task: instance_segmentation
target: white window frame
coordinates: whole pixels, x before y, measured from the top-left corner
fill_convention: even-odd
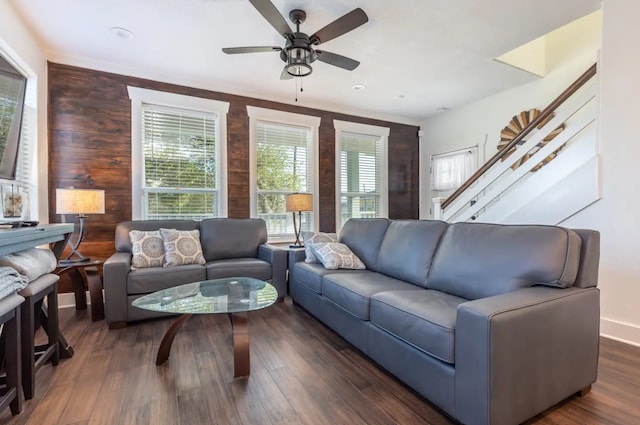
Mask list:
[[[336,232],[339,232],[342,226],[341,219],[341,162],[342,134],[343,132],[360,134],[379,137],[381,144],[381,156],[380,197],[380,217],[388,218],[388,139],[390,132],[390,128],[365,124],[336,120],[334,120],[335,136],[335,183],[336,191],[335,195],[336,217]]]
[[[16,165],[16,173],[15,180],[0,179],[0,184],[7,188],[15,184],[23,189],[23,210],[21,219],[39,219],[40,213],[39,194],[47,191],[38,191],[38,184],[42,179],[45,183],[49,180],[45,172],[40,176],[38,164],[41,160],[47,161],[46,149],[44,157],[40,156],[42,149],[38,149],[39,140],[38,127],[38,102],[39,98],[38,91],[38,75],[0,38],[0,55],[12,66],[26,78],[26,89],[23,110],[21,137]],[[15,221],[20,219],[9,218],[4,221]],[[0,218],[3,218],[3,211],[0,211]]]
[[[226,102],[141,88],[128,86],[128,92],[131,103],[131,109],[132,125],[131,129],[132,145],[131,149],[132,161],[132,219],[137,220],[143,219],[144,215],[143,189],[144,177],[143,148],[143,121],[142,110],[143,103],[209,113],[217,114],[216,133],[216,145],[218,160],[217,184],[216,189],[219,195],[218,217],[228,217],[227,176],[227,116],[230,103]]]
[[[258,216],[257,211],[257,125],[258,121],[267,121],[279,124],[308,127],[311,131],[312,138],[311,142],[313,146],[312,151],[313,206],[312,217],[313,230],[317,230],[319,226],[319,173],[318,169],[319,157],[319,129],[321,118],[319,117],[263,108],[247,105],[247,113],[249,117],[249,138],[250,146],[249,150],[250,170],[250,186],[249,190],[250,200],[250,216],[254,218]],[[285,238],[287,239],[269,237],[269,242],[293,242],[293,238]]]

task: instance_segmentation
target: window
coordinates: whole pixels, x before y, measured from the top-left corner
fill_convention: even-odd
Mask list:
[[[38,204],[36,187],[37,175],[36,159],[33,154],[37,152],[37,79],[35,75],[26,65],[7,54],[0,47],[0,179],[3,179],[1,192],[4,199],[4,208],[0,212],[0,218],[7,219],[28,219],[37,218]]]
[[[387,148],[389,129],[375,126],[345,122],[335,120],[336,138],[336,217],[338,229],[350,218],[371,218],[387,216]]]
[[[250,141],[251,169],[250,184],[251,216],[265,219],[270,241],[279,240],[294,240],[294,233],[292,213],[285,210],[285,199],[287,194],[295,192],[309,193],[313,195],[317,194],[316,179],[317,137],[320,118],[247,106],[250,119]],[[301,230],[312,230],[316,228],[317,213],[312,212],[303,212]],[[317,196],[314,196],[314,211],[317,211]]]
[[[212,217],[223,217],[227,215],[226,190],[226,115],[229,104],[212,100],[129,87],[129,94],[132,101],[132,167],[133,173],[132,186],[134,219],[188,219],[199,220]]]
[[[465,149],[438,155],[433,155],[431,159],[431,190],[436,191],[447,191],[454,190],[461,186],[476,170],[476,147]]]

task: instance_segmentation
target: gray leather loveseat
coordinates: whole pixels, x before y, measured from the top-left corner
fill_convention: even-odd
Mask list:
[[[239,276],[250,277],[270,281],[277,290],[280,298],[286,296],[287,251],[267,244],[267,231],[265,223],[262,219],[243,219],[216,218],[199,221],[185,220],[146,220],[122,222],[117,225],[115,235],[115,244],[116,252],[105,262],[103,271],[106,321],[112,327],[122,326],[127,322],[160,316],[164,314],[140,309],[131,306],[132,301],[144,295],[173,286],[210,279]],[[206,265],[194,264],[165,267],[156,267],[131,269],[132,253],[132,244],[129,233],[132,230],[149,231],[158,230],[162,228],[184,230],[199,230],[202,249]]]
[[[450,416],[465,424],[519,424],[575,393],[588,390],[596,379],[599,342],[599,291],[596,287],[599,261],[599,233],[591,230],[572,230],[551,226],[527,226],[462,223],[449,224],[438,221],[396,221],[384,219],[352,219],[345,224],[339,237],[366,265],[367,270],[325,270],[322,265],[304,263],[305,251],[298,251],[290,268],[290,293],[293,300],[334,330],[384,368],[434,403]]]

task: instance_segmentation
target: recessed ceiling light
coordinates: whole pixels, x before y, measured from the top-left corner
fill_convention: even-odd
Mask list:
[[[110,29],[113,34],[117,37],[123,39],[132,39],[134,38],[134,34],[129,30],[125,28],[121,27],[111,27]]]
[[[365,90],[366,86],[363,84],[355,84],[352,86],[352,90],[355,91],[361,91]]]

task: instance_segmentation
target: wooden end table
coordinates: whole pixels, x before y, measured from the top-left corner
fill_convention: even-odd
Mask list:
[[[89,291],[91,303],[91,319],[93,322],[105,319],[104,310],[104,304],[102,291],[103,287],[103,283],[99,269],[105,262],[101,259],[72,263],[59,263],[54,273],[60,276],[67,274],[71,281],[75,296],[76,310],[87,310],[87,301],[85,289],[85,284]]]

